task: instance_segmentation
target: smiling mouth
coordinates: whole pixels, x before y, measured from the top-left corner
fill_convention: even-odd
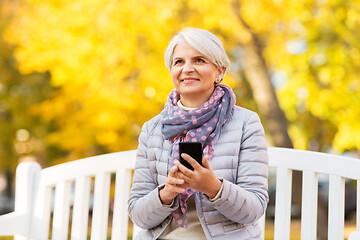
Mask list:
[[[180,80],[182,81],[180,82],[189,83],[196,82],[200,80],[196,78],[185,78]]]

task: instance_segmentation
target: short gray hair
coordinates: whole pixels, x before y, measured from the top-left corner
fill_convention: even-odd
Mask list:
[[[192,28],[185,28],[173,37],[168,46],[165,52],[164,58],[166,67],[170,70],[172,65],[172,58],[174,50],[177,45],[182,42],[186,42],[202,54],[218,67],[225,69],[224,76],[230,66],[230,62],[221,42],[216,36],[208,31],[202,29]]]

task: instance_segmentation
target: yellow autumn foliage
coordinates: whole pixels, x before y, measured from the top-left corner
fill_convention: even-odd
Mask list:
[[[41,116],[44,121],[53,122],[57,129],[48,135],[47,141],[70,152],[71,158],[103,152],[131,149],[136,147],[141,125],[161,110],[172,87],[170,76],[164,64],[163,56],[166,46],[173,35],[182,28],[190,26],[208,29],[220,37],[233,63],[231,70],[224,82],[235,88],[245,87],[243,73],[246,63],[241,61],[241,44],[250,40],[236,16],[240,13],[253,32],[259,36],[262,52],[277,90],[280,103],[291,123],[289,131],[297,148],[308,148],[315,135],[311,133],[317,126],[308,123],[310,119],[319,119],[334,130],[324,133],[327,137],[316,140],[332,144],[337,150],[360,149],[359,133],[360,129],[360,87],[359,83],[360,47],[358,28],[360,24],[359,1],[330,1],[308,0],[302,1],[264,0],[254,1],[236,0],[232,1],[196,0],[167,1],[163,0],[124,0],[120,1],[88,0],[24,0],[13,6],[13,21],[4,34],[5,40],[16,46],[15,56],[18,62],[18,68],[24,74],[34,72],[50,72],[51,83],[56,89],[50,98],[31,108],[31,113]],[[247,99],[238,99],[239,103],[246,105]],[[234,11],[236,3],[240,5],[240,12]]]

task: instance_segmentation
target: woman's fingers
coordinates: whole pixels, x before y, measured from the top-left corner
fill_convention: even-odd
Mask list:
[[[193,158],[189,155],[185,153],[182,153],[181,156],[184,160],[188,162],[194,169],[195,170],[201,168],[201,165]],[[181,165],[183,166],[182,163]],[[186,166],[185,168],[187,169]],[[191,171],[190,169],[189,171]],[[179,165],[178,166],[179,168]]]
[[[182,179],[175,178],[169,177],[167,181],[164,189],[166,189],[172,197],[173,199],[177,194],[185,192],[186,188],[186,187],[184,184],[184,180]]]
[[[160,190],[159,194],[161,202],[168,205],[179,193],[183,193],[186,189],[186,185],[184,185],[185,181],[178,176],[178,168],[179,167],[175,166],[170,169],[169,174],[166,180],[164,188]]]
[[[178,167],[177,177],[184,180],[185,182],[183,185],[204,193],[209,196],[213,196],[217,193],[221,186],[221,181],[217,178],[212,169],[208,161],[208,156],[206,155],[203,157],[202,162],[203,166],[202,166],[187,154],[182,154],[182,157],[190,163],[194,167],[194,171],[187,168],[179,162],[175,160],[174,164]]]
[[[185,187],[181,186],[185,182],[184,179],[180,178],[178,175],[178,166],[175,165],[170,169],[168,177],[166,181],[166,184],[171,186],[172,187],[171,190],[176,192],[180,191],[178,190]]]
[[[180,185],[184,183],[184,179],[173,177],[169,176],[167,179],[167,184],[174,185]]]
[[[184,180],[186,182],[184,183],[189,182],[191,181],[191,178],[186,175],[180,171],[179,170],[178,175],[179,178]]]
[[[206,154],[202,159],[202,164],[204,168],[211,170],[211,167],[208,161],[208,157]]]
[[[178,170],[178,166],[174,165],[176,166],[172,166],[174,167],[170,168],[169,175],[168,176],[172,177],[176,177],[176,174]]]

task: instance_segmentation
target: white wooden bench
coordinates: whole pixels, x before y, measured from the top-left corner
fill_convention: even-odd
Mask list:
[[[126,239],[133,234],[128,229],[130,223],[127,213],[127,201],[131,184],[131,173],[135,165],[135,150],[97,156],[66,163],[43,169],[35,162],[24,162],[18,165],[16,176],[15,211],[11,213],[0,216],[0,236],[9,235],[15,235],[15,240],[26,239],[67,239],[69,235],[74,240],[86,239],[89,234],[92,240],[99,240],[106,239],[109,234],[112,240],[119,239]],[[269,148],[269,166],[275,168],[277,173],[274,239],[279,240],[290,240],[291,184],[292,169],[303,171],[303,191],[301,229],[302,240],[316,239],[316,228],[318,173],[329,174],[330,185],[329,196],[329,239],[343,239],[344,231],[344,200],[345,178],[357,179],[357,201],[356,232],[351,233],[349,240],[360,239],[360,160],[356,159],[315,152],[277,148]],[[115,191],[114,198],[111,202],[110,191],[115,184]],[[92,208],[91,221],[91,230],[89,230],[89,208]],[[109,222],[113,226],[108,234]],[[264,216],[260,221],[264,228]],[[113,210],[109,215],[110,206]],[[134,232],[140,229],[135,227]]]

